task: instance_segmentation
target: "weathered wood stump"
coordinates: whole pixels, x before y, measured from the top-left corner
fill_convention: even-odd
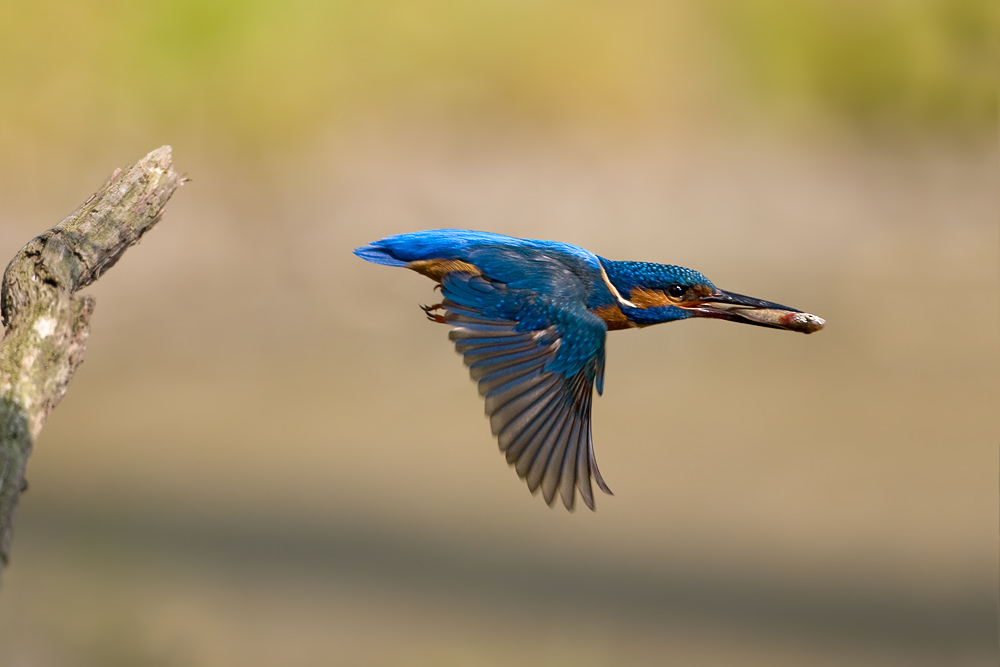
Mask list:
[[[169,145],[153,151],[131,168],[115,171],[104,186],[62,222],[30,241],[7,265],[0,291],[0,315],[6,330],[0,344],[0,572],[9,560],[14,510],[25,486],[24,475],[28,457],[46,419],[65,393],[78,365],[82,362],[95,299],[75,294],[96,280],[161,219],[166,203],[184,179],[173,172]]]

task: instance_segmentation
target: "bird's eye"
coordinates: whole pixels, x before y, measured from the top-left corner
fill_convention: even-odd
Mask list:
[[[667,286],[666,293],[670,296],[674,298],[679,298],[683,296],[686,291],[686,287],[682,285],[676,284]]]

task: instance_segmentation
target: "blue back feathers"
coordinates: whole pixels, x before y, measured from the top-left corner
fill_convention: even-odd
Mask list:
[[[607,260],[579,247],[560,242],[523,239],[488,232],[454,229],[438,229],[391,236],[356,249],[354,253],[367,261],[390,266],[407,266],[410,262],[433,259],[460,260],[474,265],[485,275],[515,290],[530,290],[552,298],[582,301],[589,310],[618,305],[618,300],[607,287],[601,270],[625,300],[633,289],[664,290],[673,285],[704,285],[714,290],[714,285],[701,273],[684,267],[644,262]],[[691,312],[670,306],[642,308],[622,307],[623,313],[634,323],[645,325],[691,317]]]
[[[600,300],[605,301],[612,297],[601,281],[599,258],[591,252],[569,244],[550,241],[522,239],[493,233],[453,229],[439,229],[391,236],[354,250],[356,255],[374,263],[395,266],[404,266],[413,261],[432,259],[448,259],[461,260],[474,265],[486,275],[515,289],[532,289],[550,296],[590,300],[595,291],[600,292]]]
[[[559,242],[523,239],[488,232],[454,229],[437,229],[390,236],[355,250],[356,255],[374,263],[400,266],[412,261],[435,258],[468,260],[469,253],[486,247],[499,247],[517,250],[539,250],[573,257],[599,270],[599,262],[596,255],[579,247]]]

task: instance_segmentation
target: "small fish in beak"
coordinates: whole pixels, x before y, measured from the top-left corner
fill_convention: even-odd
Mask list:
[[[714,293],[690,303],[681,305],[684,309],[692,310],[699,316],[717,318],[774,328],[784,329],[808,334],[822,329],[826,323],[823,318],[782,305],[734,293],[716,289]]]
[[[822,329],[826,323],[824,319],[812,314],[801,312],[794,312],[778,309],[768,309],[748,309],[739,311],[738,316],[755,323],[781,328],[808,334]]]

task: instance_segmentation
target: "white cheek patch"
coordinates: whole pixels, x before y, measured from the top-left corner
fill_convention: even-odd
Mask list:
[[[633,308],[637,308],[637,306],[632,302],[623,298],[616,288],[611,282],[602,264],[600,266],[602,279],[620,304]]]

